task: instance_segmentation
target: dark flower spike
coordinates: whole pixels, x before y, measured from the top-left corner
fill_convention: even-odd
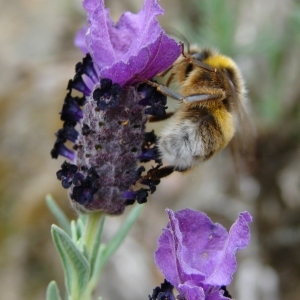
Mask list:
[[[178,290],[179,294],[178,299],[190,300],[194,299],[203,300],[207,299],[218,300],[230,299],[223,287],[227,285],[231,282],[233,274],[236,270],[237,264],[235,256],[237,251],[246,247],[250,240],[250,233],[248,223],[253,221],[251,215],[247,212],[240,213],[238,219],[232,226],[229,232],[221,225],[213,222],[203,213],[190,209],[186,209],[176,212],[167,209],[170,221],[160,237],[158,241],[158,248],[155,253],[155,261],[167,280]]]
[[[149,85],[145,83],[139,85],[138,90],[142,98],[139,102],[140,105],[146,106],[150,106],[145,109],[145,113],[153,116],[158,118],[162,118],[166,115],[166,111],[167,107],[165,106],[167,102],[167,97],[159,92],[158,92],[156,88]]]
[[[223,290],[224,292],[223,296],[228,298],[231,299],[232,299],[232,297],[229,293],[226,287],[227,286],[221,286],[220,290]]]
[[[92,167],[88,170],[87,175],[85,179],[82,173],[77,173],[74,179],[73,178],[74,187],[71,194],[71,199],[75,200],[78,203],[82,205],[86,205],[92,202],[94,194],[96,193],[99,187],[97,185],[97,180],[99,179],[99,175],[98,175],[96,170]]]
[[[74,143],[77,139],[78,135],[78,133],[75,129],[74,126],[71,126],[67,123],[65,126],[56,133],[57,139],[63,142],[63,143],[67,141],[65,140],[68,140]]]
[[[128,205],[132,204],[136,201],[140,204],[146,203],[147,201],[148,194],[148,190],[143,188],[142,188],[136,191],[128,191],[124,192],[123,197],[128,200],[126,200],[126,204]]]
[[[99,79],[96,71],[94,67],[93,61],[89,53],[88,52],[85,58],[83,58],[82,64],[81,62],[77,63],[76,67],[75,68],[76,73],[80,74],[81,75],[85,74],[86,75],[95,83],[97,83]]]
[[[153,160],[156,162],[161,162],[160,155],[157,147],[155,145],[155,147],[147,149],[143,149],[141,155],[139,157],[142,163],[143,162],[147,162]]]
[[[70,80],[67,88],[68,90],[73,89],[77,90],[77,91],[81,92],[86,96],[90,95],[91,91],[87,85],[84,81],[81,75],[77,73],[74,77],[73,80]]]
[[[177,59],[181,52],[181,46],[166,35],[157,22],[156,17],[163,12],[156,0],[145,0],[142,10],[138,14],[124,13],[116,25],[110,18],[109,12],[104,6],[104,0],[84,0],[83,5],[88,15],[88,24],[77,34],[75,42],[86,55],[82,62],[78,63],[75,68],[76,73],[73,80],[68,83],[68,91],[60,118],[65,122],[63,128],[57,132],[57,139],[51,154],[55,159],[59,155],[63,155],[69,158],[78,169],[69,171],[69,166],[63,165],[57,176],[64,187],[69,189],[70,197],[73,205],[77,210],[84,211],[100,210],[110,214],[121,214],[126,206],[135,202],[142,203],[146,202],[148,194],[154,192],[159,179],[149,177],[144,167],[137,168],[139,162],[153,160],[157,164],[153,167],[159,170],[161,163],[156,146],[156,137],[154,133],[145,133],[145,125],[148,113],[159,117],[165,113],[166,97],[157,92],[155,88],[144,85],[139,86],[140,78],[149,79],[166,69]],[[71,96],[73,89],[84,93],[84,98]],[[75,152],[68,149],[64,144],[68,140],[72,141]],[[145,187],[136,187],[140,185]]]
[[[149,300],[175,300],[175,297],[173,293],[173,285],[169,283],[169,282],[165,280],[164,283],[162,283],[160,287],[155,287],[157,288],[153,289],[153,292],[151,296],[149,294]]]
[[[108,79],[101,79],[100,83],[100,87],[94,90],[93,94],[93,98],[97,103],[97,107],[101,110],[105,110],[109,108],[116,107],[119,103],[120,98],[122,91],[122,87],[118,84],[112,84],[112,81]]]
[[[62,181],[62,186],[65,188],[69,188],[71,185],[74,177],[78,169],[78,167],[65,161],[61,166],[61,170],[59,170],[56,174],[58,179]]]
[[[121,91],[119,104],[115,107],[108,107],[104,110],[98,110],[98,102],[94,98],[94,92],[87,100],[87,102],[83,108],[84,115],[81,123],[84,134],[80,134],[77,140],[77,165],[86,167],[78,171],[83,174],[85,180],[79,185],[70,189],[70,195],[74,206],[80,210],[103,210],[111,214],[120,214],[128,203],[123,194],[133,186],[137,179],[136,169],[143,140],[146,117],[143,113],[143,107],[136,105],[137,99],[137,93],[133,87],[129,87]],[[146,201],[146,196],[144,192],[137,192],[133,199],[141,203]],[[95,173],[92,177],[87,174],[92,167]],[[105,92],[111,93],[108,85]],[[96,87],[95,91],[100,88]],[[111,84],[111,88],[115,85]],[[132,102],[135,98],[136,102]]]
[[[72,161],[75,159],[75,153],[71,150],[69,149],[65,146],[63,141],[57,140],[54,145],[54,147],[51,151],[51,157],[54,158],[58,158],[59,155],[67,158]]]
[[[83,115],[83,113],[79,106],[78,105],[77,101],[68,93],[65,98],[61,114],[61,120],[65,121],[74,122],[74,123],[78,122],[82,119]]]

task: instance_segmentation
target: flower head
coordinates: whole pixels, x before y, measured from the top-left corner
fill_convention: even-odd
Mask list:
[[[178,299],[187,300],[215,300],[228,299],[224,294],[224,287],[231,282],[233,274],[236,270],[237,266],[235,255],[237,251],[246,247],[250,240],[250,234],[248,223],[252,221],[251,215],[247,212],[240,213],[238,220],[234,223],[229,232],[221,225],[217,223],[213,223],[204,213],[189,209],[175,212],[167,210],[170,221],[160,237],[158,241],[158,248],[155,253],[155,261],[167,280],[177,289],[180,295]]]
[[[156,89],[141,82],[141,79],[149,79],[170,66],[180,54],[181,49],[180,45],[166,35],[156,20],[156,16],[163,12],[156,0],[145,0],[143,8],[138,14],[124,13],[118,23],[114,24],[109,15],[109,11],[105,8],[103,0],[84,0],[83,4],[88,16],[88,24],[77,33],[75,43],[86,55],[82,61],[76,65],[74,79],[69,81],[67,95],[64,102],[61,114],[61,119],[64,123],[63,128],[56,133],[57,138],[54,147],[51,152],[52,157],[56,158],[60,155],[65,157],[71,162],[64,162],[57,173],[57,177],[62,183],[63,187],[69,189],[72,203],[76,209],[86,211],[99,210],[112,214],[120,214],[128,204],[146,202],[148,194],[154,192],[159,181],[150,179],[144,173],[145,167],[137,168],[138,162],[147,162],[153,160],[156,164],[155,169],[160,168],[161,162],[156,145],[156,135],[152,132],[145,132],[145,124],[147,120],[147,114],[162,118],[165,114],[166,97],[160,94]],[[72,95],[73,89],[81,92],[84,97],[76,97]],[[64,144],[68,141],[74,143],[72,151]],[[137,188],[137,184],[143,184],[145,188]]]

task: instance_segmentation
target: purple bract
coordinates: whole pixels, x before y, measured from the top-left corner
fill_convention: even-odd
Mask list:
[[[170,66],[177,58],[180,54],[181,50],[181,46],[172,39],[167,36],[160,26],[156,17],[164,12],[156,0],[145,0],[142,10],[137,14],[126,12],[122,15],[119,21],[115,25],[110,17],[109,10],[104,7],[104,0],[84,0],[83,4],[88,16],[88,25],[81,29],[78,33],[75,39],[75,44],[85,53],[90,53],[96,68],[102,78],[108,78],[122,86],[140,82],[140,79],[150,79]]]
[[[250,231],[248,225],[252,220],[251,215],[247,212],[240,213],[238,219],[232,226],[229,232],[221,225],[217,223],[213,223],[204,213],[189,209],[185,209],[177,212],[167,210],[170,221],[160,237],[158,241],[158,248],[155,253],[155,261],[167,280],[177,289],[180,295],[178,299],[193,300],[213,300],[230,299],[223,295],[222,287],[230,284],[233,274],[236,270],[237,266],[235,255],[237,251],[246,247],[250,240]]]

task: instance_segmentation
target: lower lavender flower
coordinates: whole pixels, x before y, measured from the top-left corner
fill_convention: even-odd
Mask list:
[[[250,240],[250,231],[248,225],[252,220],[251,215],[247,212],[240,213],[238,220],[234,223],[229,232],[221,225],[217,223],[213,223],[204,213],[189,209],[185,209],[177,212],[167,210],[170,221],[160,237],[158,241],[158,247],[155,253],[155,261],[167,280],[176,288],[179,293],[178,299],[183,300],[215,300],[230,299],[230,296],[225,287],[231,282],[233,274],[236,270],[237,266],[235,255],[237,251],[246,247]]]
[[[156,16],[163,12],[156,0],[145,0],[142,10],[136,15],[128,12],[124,13],[117,24],[112,21],[103,0],[82,0],[88,17],[88,25],[82,28],[76,36],[75,43],[87,54],[82,62],[76,64],[74,77],[68,84],[68,92],[63,105],[61,116],[64,126],[56,134],[57,139],[51,152],[51,157],[56,158],[60,155],[65,157],[71,162],[64,162],[56,177],[61,180],[63,188],[68,188],[72,204],[77,210],[84,211],[100,210],[110,214],[121,214],[126,206],[135,202],[143,203],[147,201],[148,194],[154,192],[160,180],[149,175],[162,166],[156,145],[156,135],[152,132],[144,132],[148,114],[161,119],[165,116],[166,98],[153,87],[143,83],[142,79],[151,80],[153,76],[166,69],[177,59],[181,52],[181,46],[166,35],[157,22]],[[138,164],[154,160],[154,168],[148,171],[138,168]],[[83,97],[73,96],[73,90],[81,92]],[[164,177],[174,170],[163,170]],[[73,143],[72,150],[67,146],[67,142]]]

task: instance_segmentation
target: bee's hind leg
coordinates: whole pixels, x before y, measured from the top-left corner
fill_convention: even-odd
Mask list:
[[[151,123],[160,121],[165,120],[171,117],[174,113],[175,112],[167,112],[165,116],[161,117],[151,116],[152,115],[148,116],[148,121],[151,122]]]
[[[138,182],[141,183],[146,180],[159,180],[171,174],[175,171],[175,167],[173,166],[165,166],[163,167],[160,165],[156,167],[149,170],[146,175],[141,178]]]
[[[220,91],[220,93],[216,93],[208,94],[205,93],[201,94],[189,95],[191,96],[184,97],[183,102],[188,103],[192,103],[206,101],[222,101],[225,97],[224,92]]]

